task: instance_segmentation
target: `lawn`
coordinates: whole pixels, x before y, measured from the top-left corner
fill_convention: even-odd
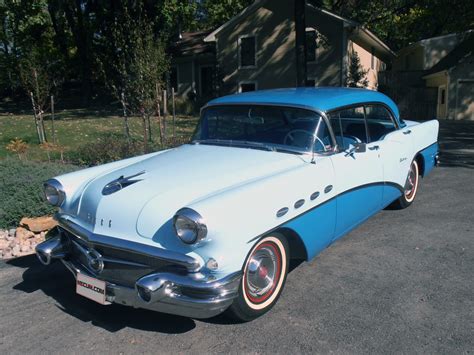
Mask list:
[[[84,109],[75,109],[71,110],[63,110],[57,113],[54,123],[57,142],[63,149],[65,158],[80,147],[96,141],[101,138],[112,135],[118,139],[125,139],[123,118],[108,111]],[[46,153],[38,144],[34,120],[32,115],[21,113],[9,113],[1,112],[0,117],[0,160],[14,154],[6,150],[6,146],[12,139],[19,138],[28,143],[27,160],[47,161],[48,157]],[[185,138],[190,137],[197,123],[197,118],[190,116],[176,116],[176,136]],[[141,118],[129,118],[130,130],[133,139],[143,140],[143,128]],[[152,146],[154,150],[161,148],[158,143],[159,137],[159,129],[156,117],[151,120]],[[46,132],[48,140],[52,142],[52,122],[47,114],[45,122]],[[171,137],[172,129],[172,117],[168,115],[167,124],[167,131]],[[54,158],[58,159],[58,153]]]

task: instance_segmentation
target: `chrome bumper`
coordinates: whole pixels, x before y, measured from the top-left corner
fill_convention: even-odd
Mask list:
[[[212,277],[197,273],[184,276],[168,273],[157,273],[148,275],[138,280],[135,289],[111,283],[106,281],[106,298],[108,302],[166,313],[195,318],[211,318],[225,311],[232,303],[237,294],[241,277],[241,272],[236,272],[218,280],[212,280]],[[96,277],[72,262],[61,259],[62,263],[70,270],[75,278],[80,273],[92,277]],[[151,285],[160,285],[150,291],[150,299],[145,298],[140,285],[146,280],[150,286],[150,281],[154,281]],[[201,297],[193,297],[183,294],[182,289],[186,288],[189,293],[194,293]]]
[[[204,268],[197,272],[194,260],[187,260],[185,254],[174,260],[173,255],[162,249],[153,248],[153,252],[145,255],[144,250],[140,248],[140,253],[149,264],[147,265],[120,259],[102,258],[106,266],[100,271],[96,272],[80,258],[75,257],[74,250],[77,241],[71,241],[66,235],[74,230],[75,234],[79,231],[68,225],[66,230],[57,229],[50,232],[47,240],[36,247],[36,252],[39,260],[46,266],[55,260],[60,260],[72,273],[76,279],[78,273],[102,280],[106,283],[106,301],[113,303],[195,318],[208,318],[218,315],[231,305],[234,299],[238,294],[239,285],[242,275],[241,271],[226,275],[221,275],[210,272]],[[82,253],[88,254],[94,248],[103,245],[96,242],[97,236],[80,234]],[[119,273],[107,274],[108,267],[118,266]],[[125,249],[127,255],[131,255],[131,250]],[[131,268],[127,276],[127,267]],[[122,277],[117,281],[117,274]],[[159,261],[156,265],[152,261]],[[167,263],[160,266],[163,261]],[[104,244],[105,240],[99,239]]]

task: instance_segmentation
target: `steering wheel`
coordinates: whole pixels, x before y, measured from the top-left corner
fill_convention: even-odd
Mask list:
[[[356,143],[362,143],[362,141],[358,138],[354,136],[350,135],[344,135],[344,139],[345,138],[353,139]]]
[[[296,129],[289,131],[285,136],[283,141],[284,145],[296,145],[294,144],[289,144],[290,142],[294,143],[296,140],[294,135],[301,134],[301,133],[307,135],[311,138],[315,138],[321,145],[322,146],[324,151],[327,151],[326,147],[322,140],[318,137],[307,131],[302,129]],[[306,146],[301,147],[306,149]]]

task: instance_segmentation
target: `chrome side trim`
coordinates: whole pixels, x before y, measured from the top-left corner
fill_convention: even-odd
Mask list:
[[[98,246],[111,247],[125,251],[132,252],[144,255],[144,256],[153,257],[183,266],[190,272],[197,272],[202,266],[199,261],[187,255],[168,250],[130,241],[97,234],[95,234],[73,222],[67,214],[56,213],[55,218],[61,227],[85,241]]]

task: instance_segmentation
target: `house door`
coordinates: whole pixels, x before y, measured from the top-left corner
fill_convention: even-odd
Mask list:
[[[442,85],[438,87],[438,92],[437,113],[437,118],[442,118],[440,119],[446,118],[447,109],[446,90],[446,85]]]

